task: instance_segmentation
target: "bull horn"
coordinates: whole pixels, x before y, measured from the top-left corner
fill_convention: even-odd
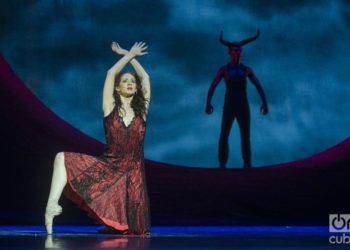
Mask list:
[[[230,42],[227,41],[223,39],[223,31],[221,31],[220,36],[220,43],[221,43],[226,46],[230,46]]]
[[[254,41],[259,37],[260,33],[259,29],[258,28],[256,35],[252,37],[242,40],[238,43],[239,46],[243,46],[249,43]]]

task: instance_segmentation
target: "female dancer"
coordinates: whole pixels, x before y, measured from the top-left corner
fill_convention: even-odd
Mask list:
[[[96,157],[78,153],[68,152],[61,152],[56,155],[55,160],[50,192],[45,214],[45,222],[47,233],[52,235],[53,218],[62,213],[62,207],[57,204],[64,188],[66,196],[87,212],[91,216],[108,227],[124,234],[148,234],[150,225],[148,197],[145,180],[143,146],[147,114],[150,100],[150,87],[149,76],[134,57],[147,54],[145,42],[135,43],[129,51],[122,49],[117,43],[112,42],[112,51],[124,56],[107,72],[103,92],[103,102],[104,124],[107,145],[102,157]],[[137,73],[120,73],[129,61]]]

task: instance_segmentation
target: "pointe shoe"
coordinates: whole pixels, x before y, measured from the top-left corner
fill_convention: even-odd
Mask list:
[[[52,234],[53,220],[54,217],[61,214],[62,212],[62,207],[57,204],[55,205],[49,205],[46,207],[45,218],[45,225],[47,233],[47,234],[51,235]]]
[[[46,236],[45,245],[45,249],[62,249],[63,247],[61,243],[62,242],[56,241],[59,239],[53,239],[53,236],[52,235],[48,235]]]

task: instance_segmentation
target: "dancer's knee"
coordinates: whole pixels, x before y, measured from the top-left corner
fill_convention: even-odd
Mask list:
[[[62,152],[60,152],[56,154],[54,162],[54,167],[63,166],[64,166],[64,153]]]
[[[228,144],[228,139],[229,135],[226,133],[222,133],[220,134],[219,143],[222,144]]]

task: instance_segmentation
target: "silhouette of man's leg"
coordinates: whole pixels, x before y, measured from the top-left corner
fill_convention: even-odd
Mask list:
[[[239,125],[241,137],[241,144],[242,156],[244,163],[244,167],[247,168],[251,167],[251,153],[250,132],[250,114],[249,107],[248,105],[242,109],[237,115],[237,120]]]
[[[225,168],[228,158],[228,153],[229,149],[228,140],[231,128],[235,117],[234,114],[233,110],[227,109],[229,108],[224,107],[224,111],[223,112],[221,130],[219,142],[219,152],[218,156],[220,165],[220,167]]]

